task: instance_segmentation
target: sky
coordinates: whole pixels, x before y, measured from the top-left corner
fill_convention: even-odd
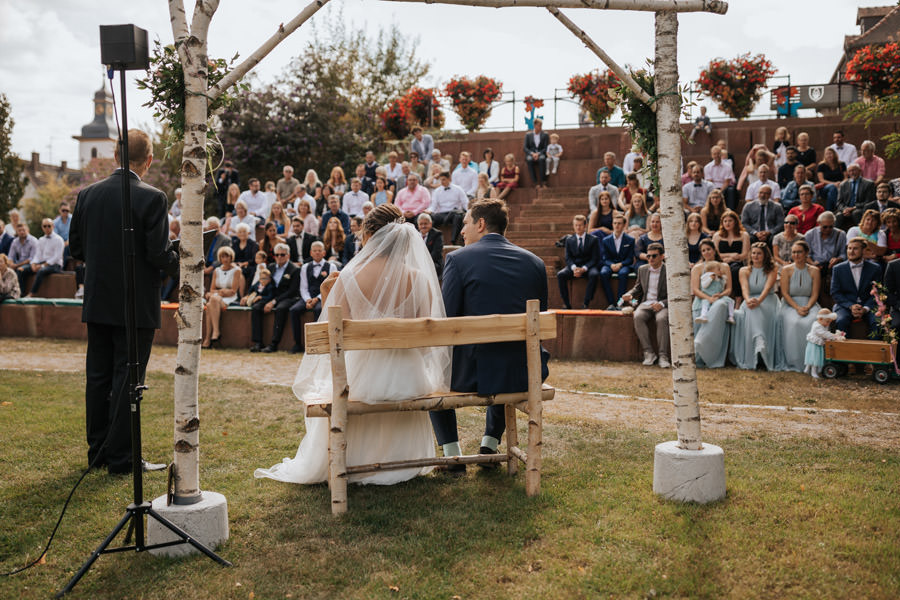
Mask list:
[[[71,137],[93,118],[92,96],[105,81],[99,48],[99,24],[132,23],[147,30],[151,39],[172,42],[167,0],[134,0],[130,2],[99,0],[0,0],[0,92],[8,95],[14,120],[13,151],[26,158],[39,151],[42,162],[78,164],[78,143]],[[515,121],[510,105],[496,110],[486,126],[524,129],[522,98],[529,95],[551,99],[540,112],[545,118],[545,128],[554,128],[552,99],[558,87],[562,96],[570,76],[603,66],[598,58],[544,9],[515,7],[501,9],[373,0],[333,0],[312,19],[319,21],[343,18],[373,35],[395,22],[407,36],[419,38],[418,55],[433,66],[421,85],[438,87],[455,75],[488,75],[502,81],[504,90],[516,92]],[[715,57],[731,58],[746,52],[763,52],[778,69],[778,75],[790,74],[792,85],[827,83],[840,57],[844,36],[860,32],[855,24],[857,7],[889,5],[893,0],[731,0],[726,16],[688,12],[679,16],[679,73],[682,84],[695,79],[701,68]],[[214,57],[248,56],[282,23],[288,21],[308,3],[302,0],[222,0],[209,31],[209,54]],[[642,66],[653,54],[653,13],[580,9],[564,11],[621,65]],[[304,47],[311,30],[309,21],[260,62],[253,71],[261,81],[272,81]],[[132,81],[144,73],[130,72],[128,90],[129,126],[155,127],[151,110],[142,106],[149,98]],[[557,123],[562,126],[576,122],[576,106],[565,101],[557,103]],[[448,112],[447,127],[459,127],[454,115]],[[191,12],[195,3],[185,0],[186,11]]]

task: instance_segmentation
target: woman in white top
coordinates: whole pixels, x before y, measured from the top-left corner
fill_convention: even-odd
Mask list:
[[[237,237],[237,226],[241,223],[246,223],[250,229],[249,235],[250,239],[256,241],[256,229],[257,219],[247,212],[247,207],[244,201],[239,200],[235,204],[235,215],[228,219],[228,236]]]
[[[498,161],[494,160],[494,153],[491,148],[487,148],[483,153],[484,160],[479,163],[479,173],[487,173],[489,181],[492,185],[496,185],[499,181],[500,166]]]
[[[231,247],[223,246],[217,251],[217,259],[222,264],[214,270],[209,291],[205,293],[206,307],[204,314],[205,327],[201,348],[209,348],[220,341],[220,320],[222,311],[226,310],[228,305],[238,301],[238,291],[243,287],[243,277],[240,268],[233,264],[235,253]]]

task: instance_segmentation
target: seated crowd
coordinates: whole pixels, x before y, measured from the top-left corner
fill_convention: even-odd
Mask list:
[[[900,178],[886,178],[884,160],[875,155],[875,143],[864,141],[861,157],[838,130],[819,164],[806,132],[799,134],[793,146],[786,128],[778,128],[773,151],[760,144],[751,148],[739,177],[735,179],[734,160],[722,139],[712,146],[709,164],[689,163],[682,177],[682,196],[689,261],[691,265],[697,365],[712,367],[724,366],[726,359],[741,368],[803,371],[806,339],[823,303],[835,313],[837,329],[847,332],[856,320],[870,333],[876,329],[872,283],[884,281],[895,312],[900,280]],[[572,234],[559,244],[565,246],[565,266],[556,273],[564,308],[571,309],[569,282],[577,277],[586,279],[582,308],[588,308],[600,283],[610,310],[634,311],[634,325],[647,363],[669,367],[667,308],[662,257],[665,250],[658,202],[649,183],[639,149],[633,148],[620,168],[614,153],[608,152],[588,195],[589,217],[575,215]],[[658,338],[655,351],[647,325],[655,317]],[[628,275],[637,272],[636,282],[629,290]]]

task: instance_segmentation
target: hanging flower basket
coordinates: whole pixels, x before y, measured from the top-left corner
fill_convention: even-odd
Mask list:
[[[479,130],[490,116],[492,104],[502,96],[502,83],[484,75],[480,75],[472,79],[465,77],[454,77],[444,86],[443,94],[450,99],[454,109],[464,127],[471,132]]]
[[[719,58],[712,60],[706,69],[701,70],[697,83],[700,90],[710,97],[723,112],[734,119],[742,119],[748,117],[762,96],[768,78],[778,71],[762,53],[751,57],[749,52],[730,60]]]
[[[410,121],[410,116],[406,105],[405,98],[400,98],[393,101],[389,107],[380,115],[383,127],[395,139],[402,139],[408,136],[411,130]]]
[[[890,43],[880,46],[867,46],[859,49],[847,64],[846,75],[848,80],[860,82],[872,99],[900,93],[900,43]]]
[[[568,82],[567,90],[578,99],[582,109],[588,113],[591,119],[596,125],[603,126],[615,111],[618,105],[618,98],[615,91],[620,83],[618,79],[610,69],[604,72],[595,71],[580,75],[573,75]]]
[[[536,98],[530,95],[527,95],[524,100],[525,108],[526,112],[531,112],[535,110],[544,106],[544,101],[540,98]]]
[[[405,103],[407,111],[411,120],[411,124],[426,127],[441,128],[444,124],[445,118],[435,89],[428,88],[412,87],[402,99]]]

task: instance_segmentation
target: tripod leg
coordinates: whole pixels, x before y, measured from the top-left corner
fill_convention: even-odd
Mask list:
[[[60,598],[71,591],[96,560],[106,549],[124,527],[135,517],[142,518],[129,510],[111,532],[91,555],[78,571],[67,584],[66,586],[55,595],[55,598]]]
[[[148,515],[181,538],[184,542],[189,544],[204,554],[211,559],[224,566],[233,566],[232,563],[222,558],[203,544],[195,539],[182,529],[159,514],[151,508],[146,511]]]

